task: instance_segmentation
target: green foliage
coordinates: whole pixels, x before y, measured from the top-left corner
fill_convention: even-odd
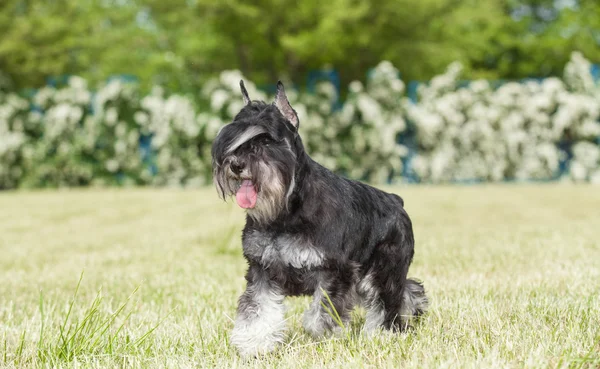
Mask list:
[[[137,0],[133,1],[77,0],[4,0],[0,4],[0,68],[18,88],[43,86],[48,79],[69,75],[81,75],[95,85],[112,75],[136,75],[144,92],[148,92],[155,83],[178,93],[196,93],[205,82],[223,70],[238,69],[261,86],[285,77],[297,82],[303,81],[307,72],[329,66],[339,71],[343,84],[363,78],[365,70],[383,60],[389,60],[401,71],[405,81],[430,79],[452,61],[459,60],[465,67],[465,78],[480,77],[498,79],[550,76],[558,76],[572,51],[579,50],[594,62],[600,62],[600,3],[595,0],[579,0],[572,3],[538,0],[349,0],[289,2],[280,0],[224,1],[200,0]]]
[[[151,40],[147,31],[139,26],[135,20],[140,8],[137,3],[93,0],[89,1],[67,0],[48,1],[8,0],[0,3],[0,69],[9,74],[14,83],[20,87],[38,87],[43,85],[49,78],[72,74],[81,74],[94,81],[104,80],[110,74],[131,73],[144,64]]]

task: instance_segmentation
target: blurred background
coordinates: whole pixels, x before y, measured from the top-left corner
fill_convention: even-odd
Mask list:
[[[2,0],[0,8],[0,189],[78,186],[141,185],[196,187],[211,183],[210,146],[219,128],[230,121],[242,106],[238,83],[245,78],[252,99],[271,99],[277,79],[286,81],[292,103],[300,115],[301,133],[310,154],[322,164],[346,176],[375,183],[417,182],[421,183],[556,180],[600,183],[600,3],[596,0],[419,0],[246,1],[172,0]]]

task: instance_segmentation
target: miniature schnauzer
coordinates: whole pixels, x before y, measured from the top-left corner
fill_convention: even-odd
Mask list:
[[[271,351],[284,340],[285,323],[283,299],[287,296],[312,295],[314,299],[304,316],[303,326],[313,337],[340,330],[340,323],[347,323],[354,304],[361,304],[367,310],[364,331],[372,332],[379,328],[402,331],[409,327],[412,319],[425,313],[428,301],[421,282],[406,278],[414,253],[414,239],[411,221],[403,208],[404,202],[399,196],[381,191],[365,184],[338,176],[311,159],[306,152],[298,132],[299,120],[295,110],[290,105],[281,82],[277,83],[277,93],[273,104],[250,100],[242,80],[240,85],[245,105],[232,122],[221,129],[212,146],[212,159],[215,185],[222,199],[234,196],[238,205],[247,210],[246,223],[242,233],[243,254],[249,265],[246,275],[247,286],[240,298],[231,341],[243,356],[253,356]]]

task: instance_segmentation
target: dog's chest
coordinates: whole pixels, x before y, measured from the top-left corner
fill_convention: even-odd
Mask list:
[[[254,231],[244,239],[244,252],[247,256],[265,266],[271,266],[278,265],[286,267],[313,269],[322,265],[324,260],[324,256],[322,252],[313,245],[309,240],[302,236],[286,234],[278,235],[269,235],[258,231]]]

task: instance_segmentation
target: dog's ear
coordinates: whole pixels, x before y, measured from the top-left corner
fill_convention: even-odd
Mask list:
[[[243,101],[245,105],[248,105],[251,101],[248,95],[248,93],[245,87],[243,80],[240,80],[240,87],[243,98]]]
[[[296,112],[291,106],[285,93],[284,87],[281,81],[278,81],[277,86],[277,90],[274,104],[278,109],[283,116],[297,129],[299,125],[299,120]]]

